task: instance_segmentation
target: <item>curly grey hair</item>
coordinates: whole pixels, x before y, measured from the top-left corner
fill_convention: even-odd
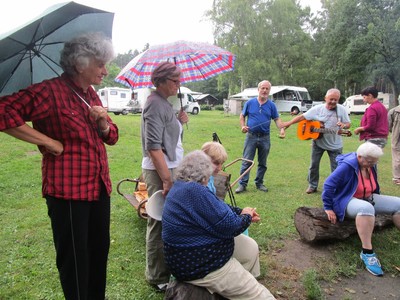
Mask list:
[[[104,63],[107,63],[115,57],[114,47],[113,49],[112,41],[103,34],[99,32],[94,33],[86,33],[76,37],[65,43],[60,58],[60,64],[65,73],[69,75],[76,75],[77,73],[76,67],[79,66],[85,68],[89,65],[90,59],[94,58]]]
[[[207,183],[214,170],[214,168],[210,157],[201,150],[196,150],[191,152],[184,157],[181,162],[177,168],[175,176],[175,180],[178,180],[186,182],[196,182],[202,184]]]

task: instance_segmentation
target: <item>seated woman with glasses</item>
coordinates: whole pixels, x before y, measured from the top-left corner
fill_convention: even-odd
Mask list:
[[[345,217],[355,219],[357,231],[362,244],[362,249],[360,256],[368,271],[375,276],[382,276],[383,272],[380,263],[373,250],[372,243],[372,235],[375,223],[375,214],[388,214],[392,215],[394,225],[400,230],[400,198],[395,196],[381,195],[378,182],[376,168],[379,158],[383,153],[382,149],[378,146],[370,142],[366,142],[359,146],[356,152],[337,156],[338,165],[337,169],[327,178],[324,184],[324,190],[322,194],[322,199],[325,211],[331,223],[342,222]]]

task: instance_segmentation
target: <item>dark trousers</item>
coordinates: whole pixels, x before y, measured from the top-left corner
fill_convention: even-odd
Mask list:
[[[86,201],[64,200],[46,196],[46,201],[48,208],[48,214],[50,218],[53,232],[53,238],[56,251],[56,262],[64,295],[67,300],[105,300],[107,262],[110,243],[110,236],[109,232],[110,224],[110,199],[103,187],[99,201],[90,202]]]

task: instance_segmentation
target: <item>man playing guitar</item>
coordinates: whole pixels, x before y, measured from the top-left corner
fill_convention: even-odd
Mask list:
[[[282,125],[286,128],[294,124],[304,120],[313,121],[318,121],[323,123],[326,130],[333,130],[336,132],[350,128],[350,119],[344,107],[338,103],[340,98],[340,91],[337,89],[329,89],[325,96],[325,104],[316,105],[302,115],[299,115],[287,122],[283,122]],[[342,153],[343,146],[342,137],[340,134],[324,134],[321,138],[313,140],[312,144],[311,163],[309,168],[308,177],[309,186],[306,191],[307,194],[316,193],[319,181],[319,169],[320,161],[324,152],[327,151],[330,159],[331,173],[335,170],[337,166],[336,157]]]

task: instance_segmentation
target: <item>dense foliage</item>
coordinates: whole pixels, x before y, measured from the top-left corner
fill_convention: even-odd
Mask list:
[[[302,8],[297,0],[215,0],[212,7],[205,13],[214,26],[214,39],[216,44],[236,54],[235,71],[217,77],[203,82],[190,83],[186,85],[194,90],[210,94],[223,99],[248,87],[255,87],[260,80],[267,79],[274,85],[294,85],[307,87],[314,100],[321,100],[326,90],[332,87],[338,87],[342,92],[344,97],[358,93],[367,85],[376,85],[380,91],[395,94],[396,100],[400,90],[400,2],[395,0],[322,0],[322,10],[313,14],[309,8]],[[109,78],[106,84],[110,85],[118,70],[140,52],[136,50],[127,54],[119,55],[112,65]],[[148,48],[148,43],[142,51]]]

